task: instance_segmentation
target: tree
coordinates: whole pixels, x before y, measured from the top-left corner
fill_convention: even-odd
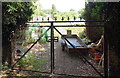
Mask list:
[[[79,18],[83,19],[82,18],[84,17],[85,9],[84,8],[78,11],[79,15]]]
[[[26,22],[32,18],[31,16],[33,13],[33,4],[30,2],[3,2],[2,5],[2,22],[3,20],[2,25],[2,43],[3,47],[1,48],[3,48],[2,55],[2,59],[3,65],[6,61],[9,65],[10,66],[11,66],[12,58],[12,38],[14,37],[14,33],[15,33],[18,28],[19,30],[19,27],[25,25]]]
[[[46,10],[41,10],[46,14],[51,14],[51,9],[44,9]]]
[[[75,9],[70,9],[70,11],[75,11]]]
[[[60,21],[62,17],[66,18],[63,20],[67,20],[68,16],[70,20],[71,19],[74,19],[74,15],[77,19],[79,17],[79,13],[75,11],[71,11],[67,12],[58,12],[56,15],[56,16]]]
[[[106,35],[105,34],[105,39],[106,39],[105,43],[107,43],[104,49],[109,50],[104,52],[106,54],[110,54],[108,55],[107,55],[109,59],[108,68],[109,66],[109,76],[110,78],[115,77],[113,78],[118,78],[120,77],[119,72],[120,74],[120,59],[119,61],[120,57],[119,49],[120,43],[119,39],[120,37],[119,38],[120,31],[119,33],[120,27],[119,28],[120,24],[120,21],[119,23],[120,17],[120,3],[118,2],[114,2],[98,3],[93,3],[89,2],[86,6],[85,8],[85,12],[83,18],[86,20],[110,20],[108,21],[104,24],[103,24],[105,27],[105,31],[104,31]],[[99,31],[99,30],[95,32],[92,31],[94,31],[99,27],[96,27],[96,29],[94,29],[90,27],[87,28],[90,28],[86,31],[91,33],[93,34],[92,36],[101,31]],[[91,24],[94,25],[97,23],[86,22],[86,24],[91,25]]]
[[[38,1],[34,2],[33,1],[34,9],[34,14],[32,15],[33,17],[40,16],[46,16],[46,15],[43,11],[42,9],[41,11],[41,7],[42,7],[40,2]]]
[[[52,12],[51,10],[52,17],[53,19],[57,17],[56,14],[57,16],[57,10],[55,5],[53,3],[52,6]]]
[[[86,20],[104,20],[105,16],[104,17],[105,13],[104,14],[105,10],[104,12],[105,8],[106,7],[104,7],[106,3],[102,3],[101,1],[101,3],[97,3],[89,2],[86,6],[84,11],[82,15],[80,16]],[[100,38],[103,33],[103,28],[102,27],[91,27],[93,28],[88,27],[87,30],[87,35],[91,40],[96,41],[99,39],[100,39]],[[95,23],[91,22],[86,22],[87,25],[94,25],[95,26],[96,24],[103,25],[103,23],[99,23],[93,22]]]

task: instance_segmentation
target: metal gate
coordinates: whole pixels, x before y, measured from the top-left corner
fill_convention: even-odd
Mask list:
[[[62,37],[62,35],[57,28],[58,27],[106,27],[103,25],[90,25],[92,26],[84,25],[76,25],[78,24],[74,25],[53,25],[56,23],[74,23],[78,22],[76,23],[81,22],[100,22],[105,24],[107,22],[103,20],[104,21],[81,21],[81,19],[78,21],[77,22],[75,16],[73,21],[70,21],[68,16],[67,22],[66,20],[65,22],[64,20],[63,16],[61,21],[57,21],[57,19],[56,17],[54,21],[50,21],[48,17],[48,19],[49,20],[45,21],[44,20],[42,17],[42,21],[34,22],[26,22],[29,23],[48,23],[51,25],[47,26],[36,26],[39,27],[47,27],[49,28],[45,31],[47,32],[45,32],[39,37],[40,38],[33,43],[35,44],[32,44],[30,48],[22,55],[18,61],[17,60],[15,64],[13,64],[12,69],[12,70],[16,70],[18,69],[14,69],[14,66],[28,53],[31,49],[42,37],[43,36],[49,31],[47,30],[51,30],[51,34],[50,38],[49,42],[50,40],[50,44],[51,58],[51,72],[46,72],[34,71],[32,72],[37,72],[49,74],[52,78],[52,76],[57,76],[57,75],[61,76],[65,76],[78,77],[76,76],[67,74],[63,74],[55,73],[54,70],[55,67],[54,64],[55,66],[54,62],[55,64],[54,56],[55,58],[54,53],[54,44],[55,40],[58,40],[56,39],[55,39],[54,34],[54,30],[56,30]],[[101,77],[105,77],[89,62],[81,53],[81,57],[95,70],[100,76]],[[108,72],[107,73],[108,68],[106,64],[107,60],[106,62],[107,59],[108,61],[107,56],[105,52],[104,62],[105,62],[104,67],[104,72],[105,70],[104,75],[106,76]],[[75,48],[65,37],[64,39],[74,48]],[[22,71],[30,71],[28,70],[19,70]],[[104,45],[106,45],[105,43]],[[105,46],[103,47],[105,48]],[[103,50],[105,51],[105,49]],[[105,33],[104,34],[105,36]]]

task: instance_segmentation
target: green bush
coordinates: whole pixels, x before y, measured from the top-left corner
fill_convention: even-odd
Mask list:
[[[46,38],[42,38],[39,42],[41,44],[47,43]]]
[[[22,46],[25,46],[34,42],[35,42],[35,40],[31,38],[31,39],[26,40],[22,42]]]
[[[85,41],[86,43],[87,45],[89,41],[90,43],[90,40],[88,36],[87,36],[85,32],[80,32],[79,35],[79,37]]]
[[[41,59],[36,57],[34,54],[30,53],[28,54],[23,58],[20,60],[18,64],[20,69],[26,69],[31,70],[42,71],[43,70],[42,65],[43,65],[47,63],[45,59]]]
[[[82,39],[86,38],[86,34],[84,32],[80,32],[79,35],[80,38]]]

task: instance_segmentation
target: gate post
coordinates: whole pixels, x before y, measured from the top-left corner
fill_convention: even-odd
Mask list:
[[[108,37],[107,34],[108,36],[108,32],[107,25],[108,27],[108,22],[107,22],[104,27],[104,76],[105,78],[109,78],[109,52],[108,50],[109,46],[108,41]]]
[[[51,22],[51,72],[53,75],[54,71],[53,73],[54,69],[54,28],[53,30],[54,26],[53,28],[53,22]]]

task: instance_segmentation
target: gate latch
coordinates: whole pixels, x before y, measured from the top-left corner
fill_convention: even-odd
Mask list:
[[[60,37],[54,37],[54,42],[58,42],[59,38]],[[46,40],[47,42],[51,42],[51,37],[49,35],[48,38]]]

